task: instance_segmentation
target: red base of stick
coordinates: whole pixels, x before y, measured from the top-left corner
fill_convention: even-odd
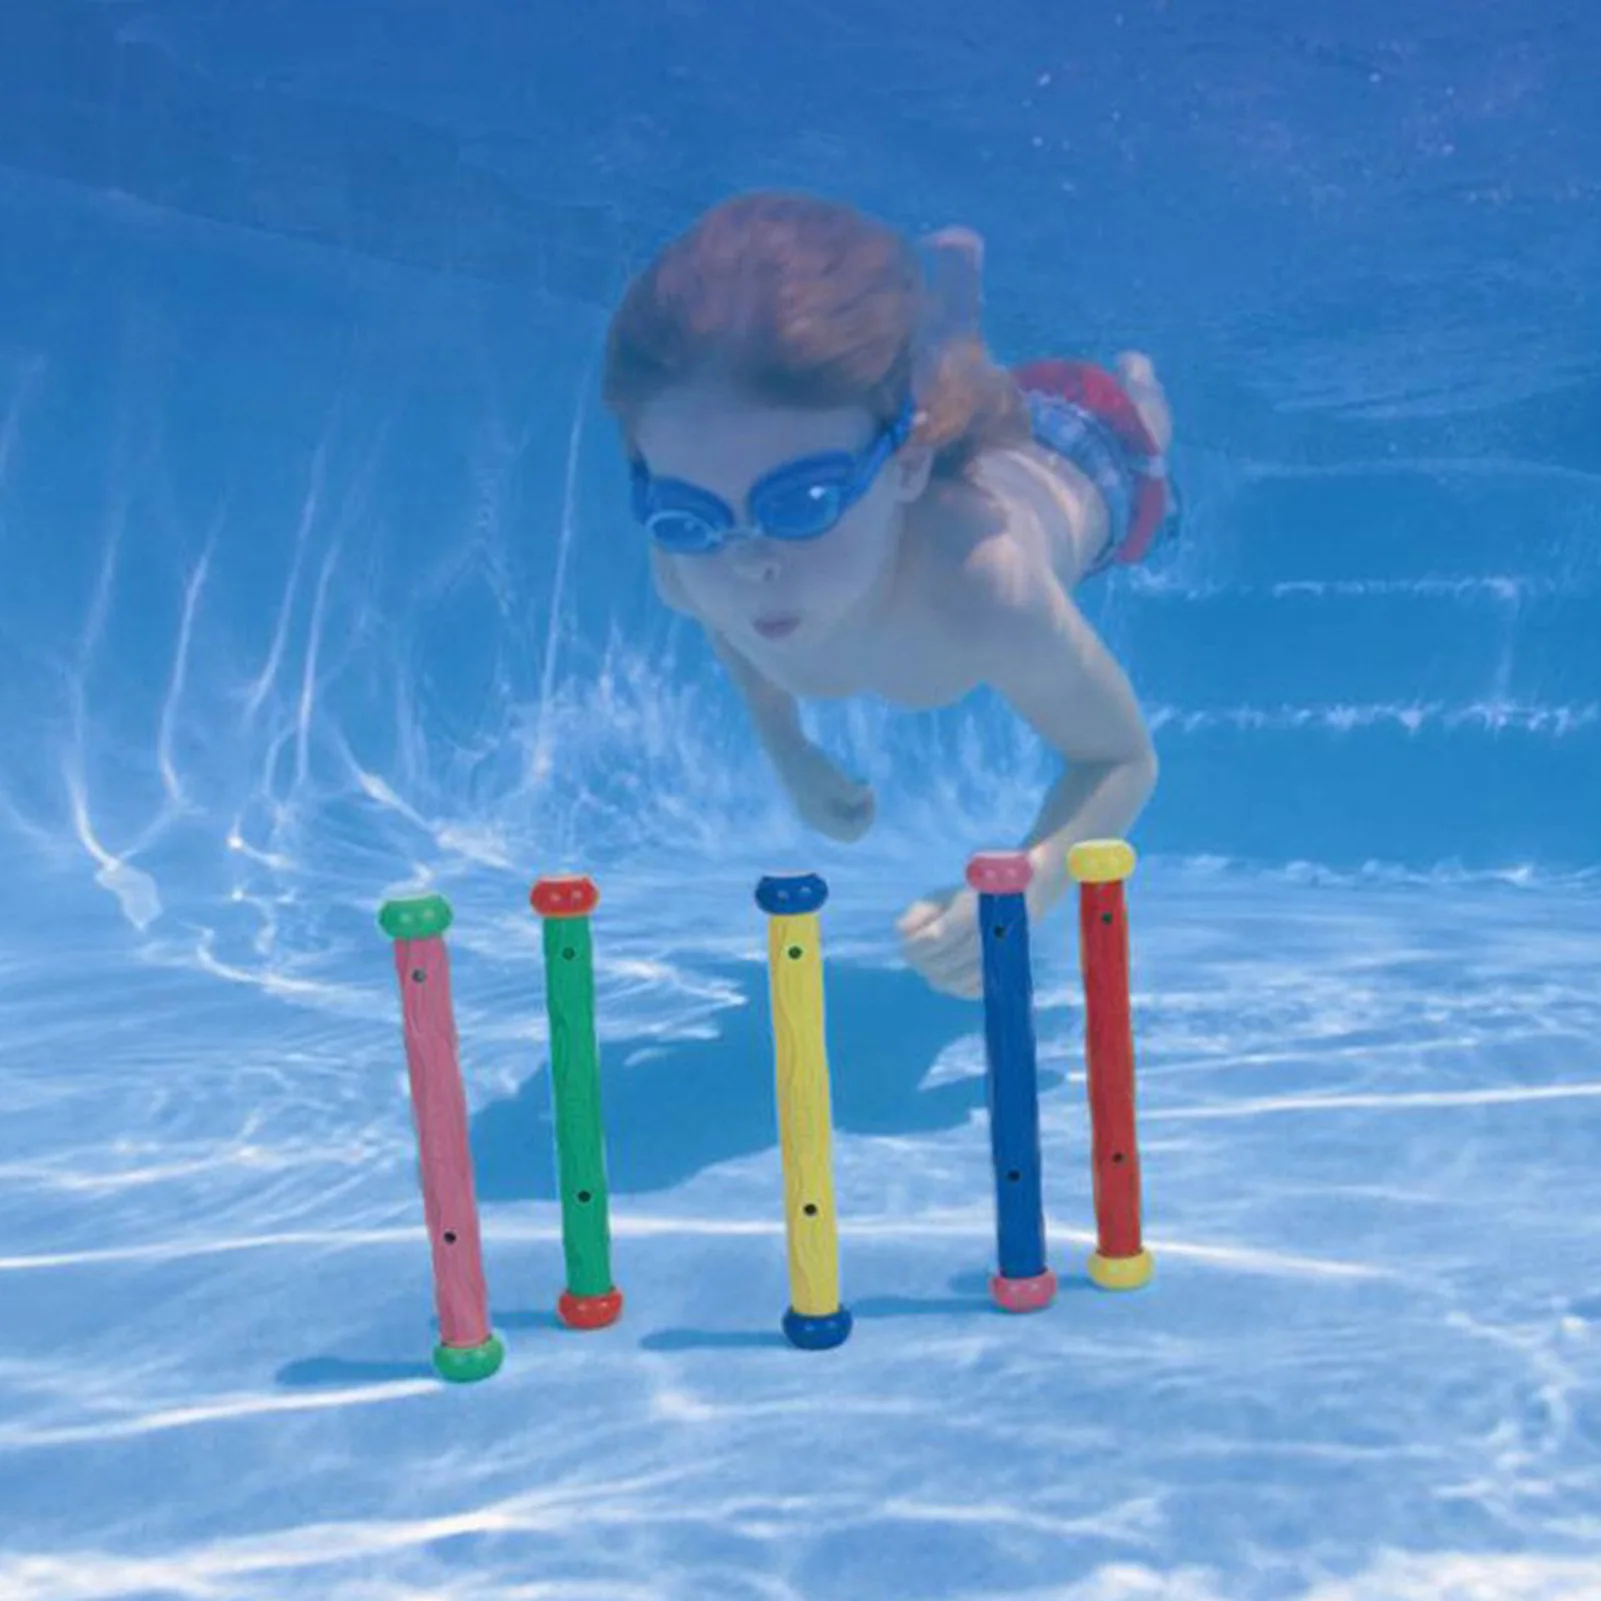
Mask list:
[[[600,1295],[580,1296],[564,1291],[558,1301],[558,1315],[564,1325],[576,1330],[595,1330],[609,1326],[619,1319],[623,1305],[623,1297],[620,1291],[614,1288]]]

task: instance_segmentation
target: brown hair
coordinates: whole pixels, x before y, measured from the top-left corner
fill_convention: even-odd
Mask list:
[[[718,379],[771,404],[823,408],[860,403],[887,425],[914,391],[919,416],[913,439],[933,451],[935,476],[960,477],[983,449],[1028,437],[1027,411],[1010,376],[990,359],[975,329],[927,348],[932,302],[914,250],[895,230],[844,205],[804,195],[763,192],[734,197],[707,212],[686,232],[670,242],[630,284],[609,328],[604,379],[604,401],[629,434],[641,409],[664,392],[697,379]]]

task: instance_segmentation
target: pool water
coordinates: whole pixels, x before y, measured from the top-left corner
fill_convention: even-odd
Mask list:
[[[194,0],[37,3],[0,19],[0,853],[10,902],[0,958],[0,1598],[556,1597],[562,1601],[1063,1598],[1572,1601],[1601,1594],[1601,876],[1601,460],[1596,447],[1601,129],[1588,108],[1601,24],[1578,6],[1135,1],[993,15],[814,0],[777,10],[606,0],[554,17],[478,1],[225,10]],[[1156,1277],[1129,1296],[1095,1290],[1081,982],[1070,906],[1033,930],[1048,1249],[1062,1289],[1049,1312],[1008,1318],[988,1298],[995,1246],[980,1007],[934,994],[901,966],[892,924],[907,903],[1027,828],[1052,765],[997,704],[905,717],[872,703],[806,709],[813,733],[878,792],[878,826],[853,849],[817,843],[791,817],[703,643],[655,601],[595,387],[607,312],[632,263],[704,203],[756,182],[841,192],[915,230],[960,219],[987,234],[991,337],[1006,357],[1149,348],[1173,391],[1188,521],[1175,549],[1080,596],[1142,696],[1163,763],[1129,888],[1145,1222]],[[433,1375],[431,1281],[384,897],[420,886],[444,892],[492,1318],[508,1358],[491,1382],[451,1388]],[[759,876],[775,868],[820,871],[842,1287],[856,1327],[834,1353],[791,1350]],[[619,1324],[577,1336],[554,1316],[563,1277],[535,876],[590,872]]]

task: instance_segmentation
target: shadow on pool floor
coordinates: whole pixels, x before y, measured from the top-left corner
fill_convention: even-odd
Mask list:
[[[765,970],[731,965],[720,970],[743,999],[717,1015],[717,1038],[663,1042],[610,1042],[602,1049],[602,1094],[609,1184],[613,1193],[634,1195],[673,1188],[711,1166],[771,1148],[776,1144],[776,1113]],[[953,1042],[982,1028],[979,1005],[937,995],[915,972],[839,966],[828,974],[827,1023],[834,1128],[840,1133],[899,1136],[925,1134],[959,1126],[984,1104],[985,1082],[977,1075],[924,1087],[924,1079],[941,1052]],[[474,1119],[471,1136],[479,1196],[486,1203],[555,1198],[555,1164],[548,1068],[524,1079],[515,1096],[485,1106]],[[1040,1072],[1042,1094],[1061,1082],[1061,1073]],[[644,1058],[620,1069],[618,1060],[648,1044]]]

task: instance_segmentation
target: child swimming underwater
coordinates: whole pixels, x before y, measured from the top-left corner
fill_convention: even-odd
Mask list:
[[[1135,561],[1176,521],[1163,467],[1172,429],[1166,400],[1148,359],[1121,357],[1118,378],[1076,362],[1039,362],[1009,374],[988,357],[978,328],[982,251],[976,236],[955,229],[933,237],[923,255],[892,229],[843,205],[803,195],[757,193],[723,202],[666,247],[630,285],[609,329],[604,390],[630,452],[634,512],[649,534],[656,585],[665,603],[698,620],[749,708],[758,737],[804,822],[836,840],[858,839],[873,822],[873,795],[844,775],[801,731],[796,698],[873,694],[903,708],[941,708],[989,685],[1065,759],[1065,772],[1048,793],[1023,844],[1036,868],[1029,910],[1041,918],[1067,890],[1066,850],[1081,838],[1125,835],[1154,789],[1158,762],[1128,679],[1072,602],[1077,583],[1112,563]],[[975,894],[961,885],[916,901],[897,924],[906,958],[936,989],[971,997],[982,991]]]

